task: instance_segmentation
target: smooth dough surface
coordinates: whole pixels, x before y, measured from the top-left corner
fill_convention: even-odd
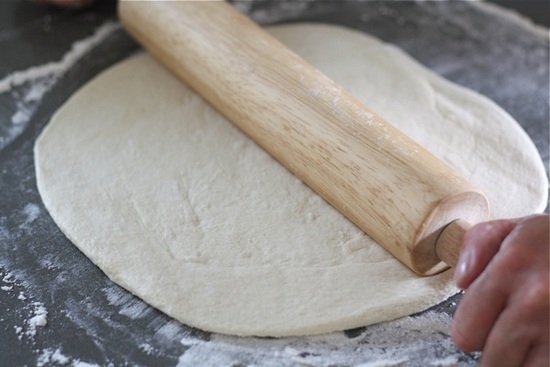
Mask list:
[[[429,278],[418,277],[382,249],[188,89],[147,54],[140,54],[110,68],[81,89],[57,112],[36,143],[35,154],[38,187],[46,207],[65,235],[114,281],[180,322],[209,331],[241,335],[280,336],[320,333],[362,326],[414,313],[438,303],[455,292],[448,272]],[[372,108],[479,185],[488,194],[494,217],[515,217],[544,209],[547,181],[537,150],[513,118],[487,99],[436,76],[396,48],[357,32],[335,26],[306,24],[274,27],[269,31]]]

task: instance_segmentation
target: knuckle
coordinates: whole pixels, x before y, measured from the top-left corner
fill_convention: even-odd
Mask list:
[[[535,251],[539,249],[526,246],[524,242],[517,241],[504,248],[499,252],[497,261],[495,263],[495,267],[498,272],[502,274],[498,275],[501,276],[507,274],[515,278],[519,275],[523,276],[524,275],[530,276],[535,275],[545,268],[548,268],[542,263],[546,260],[544,256],[546,254],[542,251]]]
[[[548,313],[550,309],[550,285],[548,279],[543,279],[539,281],[536,279],[532,283],[525,286],[527,288],[523,297],[522,302],[525,316],[530,317],[536,316],[540,321],[540,315],[547,319],[549,318]]]

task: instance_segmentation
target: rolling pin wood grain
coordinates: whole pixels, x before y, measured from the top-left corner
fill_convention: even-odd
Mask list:
[[[153,55],[258,144],[377,242],[412,270],[421,275],[433,275],[455,264],[462,237],[470,224],[488,219],[488,201],[477,187],[383,119],[319,71],[291,51],[230,5],[222,1],[120,1],[119,14],[125,28]]]

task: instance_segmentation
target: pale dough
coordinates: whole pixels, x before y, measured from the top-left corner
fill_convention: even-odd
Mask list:
[[[66,236],[114,281],[180,322],[209,331],[241,335],[281,336],[319,333],[362,326],[420,311],[439,302],[455,292],[448,273],[428,278],[419,278],[377,245],[212,109],[147,54],[139,54],[110,68],[81,89],[57,112],[36,143],[35,152],[38,188],[48,210]],[[369,106],[478,184],[488,194],[495,217],[515,217],[542,210],[546,201],[547,180],[537,151],[522,129],[508,114],[484,97],[443,80],[394,47],[357,32],[329,25],[291,25],[271,28],[273,34],[365,102]]]

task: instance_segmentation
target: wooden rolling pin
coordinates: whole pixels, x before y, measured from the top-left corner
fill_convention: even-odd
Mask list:
[[[291,51],[230,5],[222,1],[124,1],[119,2],[119,16],[126,29],[153,55],[251,138],[383,247],[416,273],[423,275],[435,274],[456,264],[462,238],[469,224],[488,219],[488,205],[485,196],[470,182],[377,115],[323,74]]]

